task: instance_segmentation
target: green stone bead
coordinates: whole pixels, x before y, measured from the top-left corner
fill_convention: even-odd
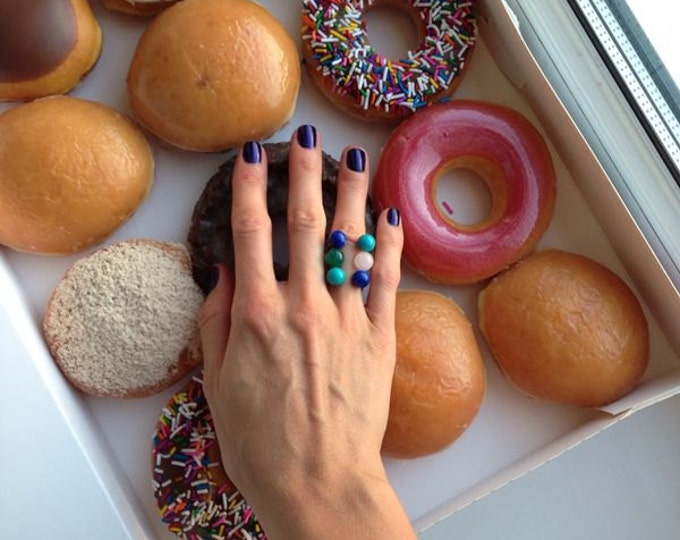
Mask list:
[[[375,249],[376,241],[373,235],[369,234],[363,234],[358,238],[357,242],[357,246],[359,250],[366,252],[371,252]]]
[[[344,283],[346,278],[345,273],[342,268],[336,267],[332,267],[327,271],[326,276],[326,280],[329,285],[334,286],[340,286]]]
[[[344,259],[344,253],[340,250],[335,248],[331,248],[326,254],[325,259],[326,264],[332,267],[339,267],[343,265]]]

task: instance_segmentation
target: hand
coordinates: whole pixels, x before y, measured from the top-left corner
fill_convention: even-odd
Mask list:
[[[266,195],[267,161],[261,146],[249,142],[237,159],[232,180],[232,222],[235,257],[234,272],[220,265],[218,284],[205,301],[200,320],[204,359],[204,388],[212,414],[226,472],[253,507],[270,538],[387,538],[416,538],[385,474],[379,451],[387,421],[396,350],[394,321],[395,299],[400,277],[400,260],[403,237],[398,211],[384,211],[378,219],[372,280],[365,305],[361,290],[349,284],[331,288],[324,280],[325,222],[321,192],[321,143],[312,127],[304,125],[291,140],[288,208],[289,280],[277,283],[273,273],[272,224],[267,212]],[[344,230],[352,241],[365,232],[365,204],[368,187],[368,164],[363,150],[355,148],[344,151],[339,174],[337,202],[332,228]]]

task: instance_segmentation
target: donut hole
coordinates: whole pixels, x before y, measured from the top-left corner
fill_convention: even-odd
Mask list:
[[[481,226],[492,219],[493,203],[493,197],[486,180],[476,171],[467,167],[458,167],[445,170],[440,174],[436,182],[435,195],[439,211],[445,219],[463,226]]]
[[[363,14],[368,40],[378,54],[391,59],[398,59],[407,57],[408,51],[417,50],[419,43],[419,33],[412,15],[404,9],[392,5],[378,4],[369,9]]]

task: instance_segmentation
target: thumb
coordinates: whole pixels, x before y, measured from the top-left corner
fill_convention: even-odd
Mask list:
[[[209,294],[199,312],[198,321],[204,361],[204,368],[206,377],[210,377],[221,367],[228,341],[231,323],[231,311],[234,287],[233,275],[228,267],[223,264],[217,264],[214,269],[218,272],[218,279],[217,284]]]

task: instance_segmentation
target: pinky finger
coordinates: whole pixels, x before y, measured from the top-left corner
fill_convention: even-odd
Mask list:
[[[403,229],[401,223],[401,217],[397,208],[388,208],[381,213],[378,222],[376,234],[375,262],[372,270],[371,283],[366,304],[367,315],[375,327],[391,328],[394,324],[396,297],[401,275],[401,256],[403,244]]]

